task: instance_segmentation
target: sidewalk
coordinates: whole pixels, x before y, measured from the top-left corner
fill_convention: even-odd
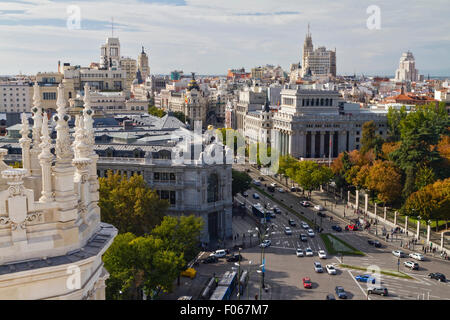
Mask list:
[[[439,249],[434,253],[429,251],[430,247],[427,247],[428,250],[425,254],[422,249],[424,245],[424,239],[419,239],[414,245],[415,236],[412,232],[404,233],[392,233],[392,227],[384,223],[379,219],[375,225],[375,219],[369,217],[362,213],[358,214],[353,206],[348,206],[346,200],[327,192],[326,188],[322,191],[313,191],[311,194],[311,202],[322,205],[325,209],[347,224],[350,224],[352,219],[363,219],[368,222],[372,222],[370,228],[362,231],[376,237],[387,244],[398,247],[404,250],[408,250],[412,252],[418,252],[431,258],[432,257],[441,260]],[[273,177],[280,184],[288,188],[292,187],[285,183],[286,180]],[[390,235],[388,239],[382,233]],[[363,210],[359,209],[361,213]]]

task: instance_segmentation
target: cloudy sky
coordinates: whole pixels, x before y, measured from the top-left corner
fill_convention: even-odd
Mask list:
[[[291,63],[301,61],[301,49],[309,21],[314,45],[337,50],[337,74],[350,74],[393,75],[403,51],[413,51],[420,74],[442,76],[450,75],[450,8],[448,0],[391,0],[387,1],[367,0],[158,0],[80,0],[76,1],[68,0],[0,0],[0,75],[24,73],[31,74],[40,71],[56,71],[57,61],[86,66],[91,62],[99,62],[100,46],[111,33],[111,18],[114,18],[114,35],[120,38],[122,55],[136,58],[143,45],[149,55],[151,72],[167,74],[175,69],[202,74],[225,74],[228,68],[251,67],[267,64],[281,65],[286,70]],[[374,4],[380,8],[380,29],[369,29],[366,24],[371,15],[366,9]],[[80,13],[80,29],[69,29],[66,24],[77,23],[70,6],[78,6]]]

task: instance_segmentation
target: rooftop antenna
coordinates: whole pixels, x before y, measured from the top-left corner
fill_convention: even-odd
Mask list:
[[[114,21],[112,16],[112,27],[111,25],[112,31],[112,37],[114,37]]]

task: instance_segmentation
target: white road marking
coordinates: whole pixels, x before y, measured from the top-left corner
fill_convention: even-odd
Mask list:
[[[350,271],[351,270],[347,270],[351,277],[355,282],[361,290],[368,300],[372,300],[371,299],[369,296],[363,289],[353,275]]]

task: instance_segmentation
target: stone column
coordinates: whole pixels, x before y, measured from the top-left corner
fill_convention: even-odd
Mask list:
[[[316,131],[311,131],[311,158],[315,158],[316,153],[315,150],[315,143]]]
[[[350,193],[351,195],[350,191],[347,191],[348,204],[349,202],[350,204]]]
[[[325,151],[324,152],[325,140],[324,142],[325,133],[326,132],[322,131],[320,133],[320,158],[324,157],[323,156]]]
[[[375,203],[374,206],[374,213],[376,217],[377,215],[377,203]]]
[[[394,214],[394,224],[396,227],[397,223],[397,219],[398,211],[395,211]]]
[[[26,113],[22,113],[22,128],[19,132],[23,135],[19,141],[22,151],[22,165],[24,169],[28,170],[28,175],[32,174],[31,173],[30,151],[31,139],[28,137],[29,133],[29,125],[28,120],[25,114]]]
[[[355,204],[357,210],[359,207],[359,190],[356,190],[356,197]]]
[[[365,196],[365,213],[369,212],[368,211],[368,194],[367,193],[363,196]]]
[[[288,153],[291,154],[292,154],[292,146],[293,142],[292,141],[293,139],[292,132],[288,132],[287,136],[288,140]]]
[[[338,153],[340,153],[346,150],[346,131],[339,131],[339,138]]]
[[[430,241],[431,227],[430,223],[427,223],[427,245],[431,244],[430,243]]]
[[[384,219],[386,222],[387,214],[387,209],[385,205],[384,210]]]
[[[405,234],[408,229],[408,216],[405,216],[405,226],[404,230],[405,228]]]
[[[301,157],[306,157],[306,153],[307,139],[307,132],[303,131],[300,132],[301,136],[300,134],[301,151]]]
[[[39,146],[41,150],[41,152],[38,157],[42,170],[42,195],[39,200],[41,202],[49,202],[53,201],[52,179],[51,172],[51,166],[53,158],[51,151],[51,147],[52,147],[48,129],[48,118],[46,114],[44,114],[41,130],[42,135],[41,138],[41,142]]]
[[[444,232],[441,232],[441,244],[440,242],[441,251],[445,250],[444,249]]]
[[[418,240],[420,237],[420,220],[421,219],[417,220],[417,224],[416,237]]]

